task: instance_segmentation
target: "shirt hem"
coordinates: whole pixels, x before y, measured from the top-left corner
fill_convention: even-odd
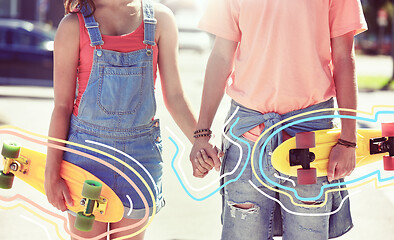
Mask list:
[[[355,24],[349,25],[345,27],[332,31],[331,32],[330,37],[333,38],[338,37],[353,31],[354,32],[354,36],[359,34],[367,30],[368,30],[368,28],[366,24],[363,24],[357,23]]]

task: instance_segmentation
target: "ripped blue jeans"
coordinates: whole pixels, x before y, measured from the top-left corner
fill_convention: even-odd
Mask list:
[[[288,196],[269,189],[258,181],[252,170],[249,152],[255,143],[241,136],[240,129],[248,125],[240,119],[244,113],[250,115],[250,110],[233,102],[229,115],[233,114],[235,106],[240,107],[239,113],[235,114],[234,119],[240,117],[238,129],[227,127],[227,136],[232,139],[232,143],[224,140],[224,148],[225,154],[222,164],[222,174],[234,172],[222,179],[221,185],[239,176],[238,180],[227,185],[222,190],[222,221],[223,227],[221,240],[256,240],[271,239],[275,236],[283,236],[284,240],[321,240],[338,237],[350,230],[353,226],[350,211],[350,205],[346,190],[331,192],[327,194],[327,200],[325,204],[319,207],[308,207],[312,205],[318,205],[325,202],[325,194],[315,201],[304,202],[295,197],[292,191],[279,189],[290,194],[296,204],[292,203]],[[263,157],[263,169],[266,176],[273,181],[279,184],[296,190],[299,196],[305,198],[312,198],[318,196],[323,186],[328,184],[327,177],[319,177],[315,185],[297,185],[297,179],[280,174],[271,165],[271,153],[275,149],[275,145],[268,144],[266,148],[267,153]],[[254,159],[254,168],[264,183],[271,187],[277,188],[263,178],[259,171],[258,161]],[[329,128],[333,126],[328,124],[321,128]],[[331,103],[323,103],[323,105],[331,105]],[[326,187],[325,192],[331,189]],[[230,125],[235,122],[230,121]]]

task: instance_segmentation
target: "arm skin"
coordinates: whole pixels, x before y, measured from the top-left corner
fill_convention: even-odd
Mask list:
[[[201,105],[199,119],[197,126],[197,129],[210,129],[218,107],[223,97],[227,81],[233,70],[233,67],[235,52],[238,46],[238,42],[235,42],[218,37],[216,37],[215,43],[207,64]],[[204,168],[204,162],[208,163],[210,157],[213,161],[213,165],[217,171],[220,169],[221,163],[217,151],[209,141],[209,137],[201,137],[196,139],[190,154],[190,158],[193,168],[193,175],[200,178],[204,177],[210,169]]]
[[[64,17],[59,26],[55,37],[54,50],[54,105],[49,131],[49,136],[60,139],[67,139],[70,117],[72,113],[74,103],[76,83],[76,78],[79,54],[79,24],[77,14],[69,14]],[[51,148],[48,148],[47,156],[47,160],[45,172],[45,189],[48,200],[52,205],[62,211],[66,211],[65,200],[71,205],[73,204],[66,184],[60,175],[61,162],[63,158],[63,151]],[[50,143],[65,146],[56,142],[50,141]]]
[[[161,79],[163,96],[164,102],[167,109],[177,124],[192,144],[194,140],[193,133],[196,128],[196,119],[191,109],[189,104],[184,95],[179,73],[178,60],[178,30],[176,25],[174,16],[168,8],[160,4],[157,4],[155,9],[157,21],[156,40],[159,49],[158,60],[159,71]]]
[[[357,82],[355,70],[354,37],[354,33],[350,31],[350,33],[331,39],[333,64],[334,68],[334,79],[337,95],[338,108],[357,109]],[[331,151],[328,169],[328,180],[330,181],[342,178],[351,174],[355,167],[356,159],[355,148],[347,148],[341,145],[337,145]],[[356,142],[357,138],[356,125],[356,120],[352,119],[341,119],[341,139],[352,142]],[[355,112],[341,111],[339,114],[344,115],[356,116]]]

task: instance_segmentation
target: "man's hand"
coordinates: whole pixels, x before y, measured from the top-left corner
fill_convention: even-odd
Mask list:
[[[331,151],[329,158],[329,162],[327,172],[328,181],[330,182],[334,180],[340,179],[350,175],[354,169],[356,164],[356,157],[355,148],[353,148],[349,147],[349,148],[342,145],[335,145]]]
[[[193,170],[193,176],[198,178],[202,178],[206,176],[211,169],[215,168],[216,171],[219,171],[221,164],[220,156],[221,158],[223,155],[223,153],[219,151],[216,147],[209,142],[209,137],[202,137],[196,139],[193,145],[190,155],[190,160],[192,164]]]

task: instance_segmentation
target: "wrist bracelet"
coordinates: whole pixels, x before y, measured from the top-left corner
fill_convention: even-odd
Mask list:
[[[197,134],[203,132],[208,132],[210,134],[213,132],[209,129],[200,129],[195,131],[194,130],[194,134]]]
[[[205,137],[211,137],[211,133],[205,133],[203,134],[196,134],[195,133],[194,138]]]
[[[348,148],[350,147],[353,148],[357,148],[357,143],[352,142],[341,139],[338,139],[338,140],[337,144],[340,145],[344,146]]]

